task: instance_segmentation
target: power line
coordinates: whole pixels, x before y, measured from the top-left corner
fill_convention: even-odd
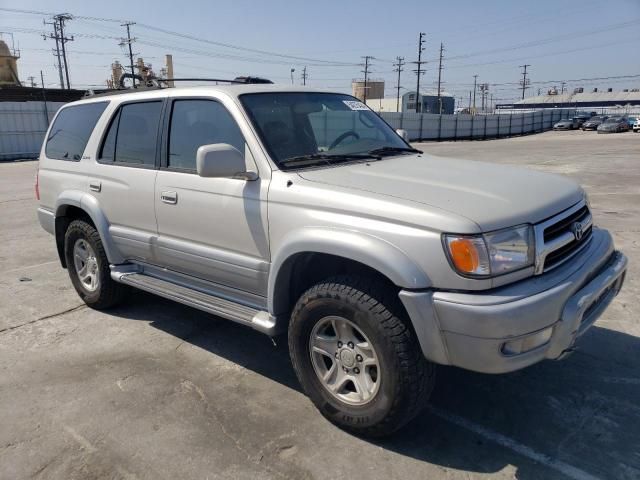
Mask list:
[[[395,67],[394,72],[397,72],[397,86],[396,84],[397,92],[397,110],[395,111],[399,112],[400,95],[401,83],[400,81],[401,77],[401,73],[403,70],[404,61],[404,57],[399,56],[395,58],[397,62],[393,64],[396,68]]]
[[[417,64],[417,69],[415,72],[417,77],[416,92],[416,113],[419,113],[421,111],[420,88],[420,76],[424,73],[421,68],[423,64],[426,64],[427,62],[422,60],[422,53],[424,50],[423,44],[426,42],[423,38],[425,35],[424,31],[419,33],[418,52],[418,60],[410,63]]]

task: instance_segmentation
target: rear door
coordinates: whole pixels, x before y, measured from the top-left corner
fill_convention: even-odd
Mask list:
[[[120,103],[113,111],[97,151],[97,159],[88,175],[89,193],[96,197],[110,224],[109,231],[122,256],[126,259],[153,263],[152,241],[157,234],[157,226],[154,208],[154,190],[159,160],[159,148],[162,112],[164,107],[164,99],[152,99]]]
[[[199,146],[216,143],[227,143],[237,148],[245,157],[247,170],[257,172],[257,167],[240,126],[242,122],[238,109],[228,100],[226,106],[222,100],[211,98],[176,97],[167,104],[165,125],[166,139],[161,168],[157,177],[155,197],[158,226],[158,241],[157,256],[163,267],[249,293],[265,296],[266,290],[269,255],[267,233],[266,200],[269,179],[262,178],[252,181],[230,178],[201,178],[196,171],[196,152]]]

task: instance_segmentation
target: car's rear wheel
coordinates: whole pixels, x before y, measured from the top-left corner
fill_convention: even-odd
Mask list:
[[[424,358],[414,333],[406,319],[395,292],[376,281],[354,276],[341,276],[319,283],[304,293],[297,303],[291,317],[289,329],[289,348],[294,369],[305,392],[324,416],[336,425],[358,434],[370,436],[380,436],[392,433],[418,414],[425,405],[434,383],[435,366]]]
[[[67,267],[71,281],[78,294],[85,303],[92,308],[99,309],[105,309],[116,305],[123,299],[127,291],[126,286],[116,282],[111,278],[109,264],[100,236],[94,227],[84,220],[74,220],[69,225],[65,234],[64,250]]]

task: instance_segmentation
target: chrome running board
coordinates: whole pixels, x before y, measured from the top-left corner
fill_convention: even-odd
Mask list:
[[[233,321],[250,327],[268,335],[273,336],[279,333],[276,329],[276,319],[268,312],[244,305],[213,295],[190,288],[146,274],[134,266],[111,266],[111,277],[116,281],[198,309]]]

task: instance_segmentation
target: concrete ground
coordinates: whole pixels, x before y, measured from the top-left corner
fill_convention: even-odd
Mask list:
[[[0,164],[0,479],[44,478],[49,479],[285,479],[368,478],[436,479],[505,478],[639,479],[640,471],[640,308],[635,302],[640,292],[640,134],[598,135],[592,132],[550,132],[539,135],[504,140],[419,144],[432,154],[515,164],[566,175],[580,181],[589,192],[598,225],[611,229],[618,245],[631,259],[626,285],[617,300],[582,341],[580,350],[563,362],[546,362],[513,374],[493,376],[440,367],[431,407],[393,438],[374,442],[350,436],[323,420],[300,390],[288,360],[286,346],[245,328],[144,293],[136,293],[128,304],[107,313],[84,308],[58,263],[52,238],[37,225],[33,195],[34,162]]]

